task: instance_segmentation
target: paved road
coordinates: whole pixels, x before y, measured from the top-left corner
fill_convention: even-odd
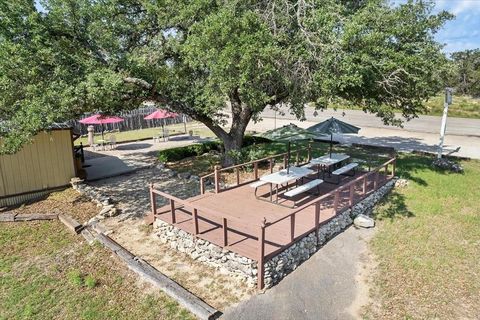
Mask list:
[[[352,124],[363,128],[365,127],[380,128],[392,130],[402,130],[402,128],[384,125],[380,119],[374,115],[366,113],[360,110],[336,110],[328,109],[324,111],[318,111],[318,115],[314,116],[314,108],[305,108],[305,117],[307,121],[319,122],[333,116]],[[457,118],[449,117],[447,123],[447,135],[475,136],[480,137],[480,119],[475,119]],[[435,116],[420,116],[408,122],[405,122],[403,130],[414,132],[434,133],[439,134],[441,122],[441,117]],[[283,119],[294,120],[296,117],[288,113],[287,109],[283,108],[285,115],[276,114],[277,119]],[[275,111],[266,108],[261,117],[271,118],[275,118]]]
[[[365,276],[362,262],[368,259],[367,242],[374,233],[374,229],[357,229],[351,227],[344,232],[334,238],[312,257],[301,265],[293,272],[285,278],[276,286],[269,290],[225,311],[223,319],[246,320],[260,319],[267,320],[313,319],[317,320],[326,319],[359,319],[359,310],[367,301],[368,290],[360,276],[360,272]]]

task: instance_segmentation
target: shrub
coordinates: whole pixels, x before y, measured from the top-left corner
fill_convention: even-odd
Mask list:
[[[221,151],[221,143],[214,141],[210,141],[200,144],[195,144],[187,146],[168,149],[159,151],[158,156],[159,161],[163,162],[167,162],[178,161],[188,157],[197,156],[201,155],[212,150]]]
[[[256,144],[260,144],[272,142],[270,140],[262,137],[249,135],[245,135],[243,141],[242,147],[245,147],[250,146]]]
[[[95,287],[97,283],[97,282],[93,276],[89,275],[87,275],[84,280],[85,284],[85,286],[91,289]]]
[[[77,286],[81,286],[83,285],[83,281],[81,273],[77,270],[72,270],[67,275],[69,280],[73,285]]]

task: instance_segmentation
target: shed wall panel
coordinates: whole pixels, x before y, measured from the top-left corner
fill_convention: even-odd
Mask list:
[[[39,133],[33,138],[33,142],[24,146],[20,151],[12,155],[0,155],[0,197],[53,188],[66,185],[75,174],[73,157],[72,153],[71,134],[70,130],[51,130],[53,131]]]

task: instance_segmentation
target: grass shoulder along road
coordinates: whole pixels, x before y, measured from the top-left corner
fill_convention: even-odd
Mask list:
[[[370,244],[376,260],[377,270],[374,275],[372,297],[377,302],[366,309],[365,318],[372,319],[477,319],[480,315],[480,219],[480,161],[463,161],[465,174],[446,173],[431,168],[432,159],[413,155],[402,155],[398,161],[398,175],[410,181],[408,187],[401,189],[395,189],[376,211],[378,232]]]

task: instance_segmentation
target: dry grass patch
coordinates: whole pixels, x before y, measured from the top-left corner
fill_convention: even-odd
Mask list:
[[[87,221],[98,213],[99,210],[96,205],[83,195],[82,195],[72,188],[69,188],[62,191],[54,192],[39,201],[32,202],[12,209],[8,211],[9,213],[26,214],[68,214],[77,220],[81,223]]]

